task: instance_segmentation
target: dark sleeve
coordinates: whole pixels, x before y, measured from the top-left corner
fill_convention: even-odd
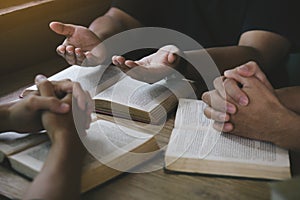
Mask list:
[[[245,19],[243,26],[242,32],[245,32],[253,30],[261,30],[273,32],[281,35],[286,38],[295,46],[294,36],[295,32],[293,29],[297,26],[293,23],[291,3],[294,0],[252,0],[248,2],[247,9]]]
[[[145,26],[158,26],[160,20],[163,15],[163,10],[161,4],[164,4],[164,1],[154,0],[113,0],[112,5],[112,7],[115,7],[125,12],[136,19],[137,20]],[[156,6],[159,5],[161,6]]]

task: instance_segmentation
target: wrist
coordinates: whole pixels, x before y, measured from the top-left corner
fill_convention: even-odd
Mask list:
[[[84,152],[84,147],[76,130],[76,129],[72,130],[61,130],[48,133],[51,139],[52,144],[58,148],[63,150],[65,152],[70,152],[74,153],[81,154]]]
[[[284,111],[280,113],[279,117],[275,122],[276,126],[273,128],[274,130],[273,134],[270,134],[273,136],[271,142],[281,147],[288,149],[299,149],[300,147],[299,148],[300,143],[297,143],[299,137],[300,125],[300,116],[293,112],[285,108],[284,107]]]
[[[276,95],[279,100],[284,106],[290,110],[299,114],[300,114],[300,107],[298,101],[299,103],[299,96],[300,98],[299,92],[300,88],[298,87],[288,87],[286,88],[276,89],[275,92]]]
[[[0,107],[0,116],[1,120],[0,125],[0,132],[11,131],[13,126],[12,127],[12,123],[10,119],[10,112],[9,107],[11,106],[7,105],[3,105],[1,106]]]

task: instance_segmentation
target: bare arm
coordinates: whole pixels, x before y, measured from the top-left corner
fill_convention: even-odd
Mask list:
[[[137,20],[123,11],[117,8],[112,7],[106,14],[94,20],[89,27],[89,29],[93,31],[101,40],[103,40],[113,35],[122,31],[134,28],[140,27],[141,25]]]
[[[201,67],[201,61],[203,57],[205,61],[208,59],[208,55],[212,58],[221,74],[226,70],[234,68],[249,61],[255,61],[263,66],[264,71],[271,72],[272,67],[282,62],[289,52],[290,44],[288,40],[282,36],[268,31],[248,31],[241,35],[238,45],[234,46],[219,47],[188,51],[180,52],[185,54],[189,58],[199,60],[199,67]],[[174,51],[161,51],[166,47],[163,47],[157,52],[138,61],[130,61],[121,56],[114,56],[112,59],[113,63],[118,66],[131,68],[134,67],[144,68],[148,73],[141,77],[143,80],[150,75],[160,78],[161,72],[166,71],[162,68],[175,68],[184,75],[187,79],[194,80],[198,89],[203,90],[203,83],[201,75],[195,67],[190,64],[185,64],[178,61],[179,57],[177,54],[174,59]]]
[[[135,19],[123,11],[119,9],[112,7],[107,13],[93,21],[89,28],[81,26],[70,24],[66,24],[58,22],[54,22],[50,23],[50,28],[58,34],[66,37],[62,45],[57,47],[57,53],[61,56],[66,59],[69,64],[77,64],[81,65],[85,60],[87,58],[92,58],[93,54],[90,53],[96,47],[104,40],[113,35],[125,30],[141,26],[141,24]],[[100,52],[97,59],[100,60],[102,48],[97,50]]]
[[[29,132],[37,132],[43,129],[41,121],[41,110],[49,110],[56,113],[65,113],[70,110],[70,106],[62,102],[58,99],[43,97],[33,94],[32,94],[24,99],[17,101],[5,104],[0,105],[0,119],[1,117],[0,126],[0,133],[8,131],[15,131],[20,133]]]
[[[297,86],[293,87],[283,88],[275,90],[277,96],[284,106],[291,110],[292,111],[297,113],[300,114],[300,102],[299,104],[300,96],[300,86]]]
[[[237,135],[254,139],[272,142],[282,147],[293,150],[300,151],[299,135],[300,127],[300,116],[294,112],[286,108],[280,101],[273,92],[269,90],[261,81],[254,77],[249,77],[245,78],[240,76],[239,80],[243,85],[243,89],[247,94],[249,96],[250,102],[248,106],[242,106],[235,104],[238,111],[234,114],[229,115],[223,112],[227,107],[228,102],[233,102],[229,96],[226,100],[220,95],[220,90],[216,90],[205,93],[201,98],[210,106],[203,111],[207,117],[215,120],[214,126],[217,130],[231,133]],[[229,79],[224,80],[225,92],[227,87],[231,86],[227,83]],[[219,106],[223,104],[223,108]],[[221,80],[223,78],[217,78]]]
[[[52,143],[52,145],[42,169],[31,185],[26,194],[24,199],[79,199],[80,195],[80,188],[81,172],[85,151],[78,135],[86,128],[84,127],[79,127],[80,130],[75,126],[73,118],[72,111],[65,114],[56,114],[46,111],[42,114],[42,122],[44,127],[47,131]],[[37,84],[42,97],[55,97],[54,88],[52,84],[45,79]],[[72,94],[68,94],[61,100],[64,102],[70,104],[72,103]],[[78,108],[76,103],[72,105]],[[82,111],[80,111],[82,115],[86,114]]]
[[[53,142],[50,150],[48,154],[47,159],[41,171],[35,179],[28,190],[25,199],[79,199],[80,193],[80,186],[81,172],[84,154],[83,148],[79,142],[80,142],[79,138],[76,138],[77,133],[73,130],[67,131],[69,132],[57,131],[50,134],[59,135],[63,136],[60,140]],[[66,141],[66,135],[69,135],[74,138]]]
[[[254,61],[263,67],[263,71],[267,72],[271,70],[272,66],[274,66],[282,61],[286,57],[288,53],[290,48],[290,44],[288,40],[282,36],[271,32],[263,31],[248,31],[241,35],[239,43],[237,46],[220,47],[212,48],[205,49],[214,61],[222,74],[226,69],[231,69],[237,66],[241,65],[250,61]],[[204,53],[203,50],[196,50],[194,51],[189,51],[183,52],[188,56],[196,56]]]

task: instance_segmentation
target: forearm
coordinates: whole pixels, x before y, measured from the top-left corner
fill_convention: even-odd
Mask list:
[[[90,24],[89,29],[93,31],[101,40],[104,40],[109,37],[120,32],[133,28],[140,27],[141,25],[138,21],[133,18],[122,11],[118,9],[114,8],[111,8],[106,14],[96,19]]]
[[[109,16],[105,15],[103,16],[102,16],[93,21],[90,26],[89,29],[93,31],[102,41],[111,36],[120,32],[124,30],[124,28],[120,22]]]
[[[277,96],[283,105],[290,110],[299,114],[300,114],[300,101],[299,103],[300,95],[300,86],[297,86],[293,87],[283,88],[275,90]]]
[[[197,66],[194,66],[189,63],[183,66],[179,66],[178,71],[183,72],[186,78],[194,81],[199,82],[199,87],[204,84],[201,76],[205,76],[206,71],[211,75],[212,71],[215,77],[222,75],[225,70],[233,68],[246,63],[249,61],[254,61],[260,64],[261,60],[261,56],[255,49],[250,47],[236,46],[230,46],[228,47],[221,47],[211,48],[198,50],[188,51],[183,52],[189,60],[194,60],[197,64]],[[209,65],[209,67],[215,67],[211,65],[209,56],[214,62],[217,69],[212,69],[202,70]],[[180,67],[184,68],[181,71]]]
[[[10,105],[8,104],[2,104],[4,105],[0,105],[0,120],[1,118],[0,125],[0,133],[3,132],[10,131],[12,128],[10,124],[9,115],[9,109]]]
[[[277,145],[287,149],[300,152],[300,143],[299,139],[300,135],[300,116],[297,114],[293,112],[289,111],[282,120],[283,121],[278,122],[274,121],[274,123],[278,123],[281,126],[277,129],[273,131],[275,131],[274,136],[271,141]]]
[[[25,194],[25,199],[79,199],[80,195],[80,184],[82,165],[84,156],[84,152],[83,147],[80,143],[79,137],[74,140],[70,138],[69,141],[64,138],[53,143],[50,150],[46,161],[39,175],[35,178],[26,195]],[[66,133],[59,133],[55,135],[62,135]],[[76,134],[73,135],[76,137]]]
[[[216,65],[222,75],[225,70],[233,68],[246,63],[249,61],[254,61],[258,63],[262,62],[261,61],[261,55],[254,48],[241,46],[230,46],[226,47],[220,47],[212,48],[197,50],[189,51],[185,51],[184,54],[188,57],[194,59],[200,58],[207,59],[208,54],[212,59]],[[199,66],[201,67],[201,63]],[[189,66],[187,67],[191,67],[193,66]]]

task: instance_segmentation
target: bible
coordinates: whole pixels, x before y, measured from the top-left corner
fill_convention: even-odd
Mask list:
[[[178,78],[163,79],[153,84],[150,84],[140,81],[134,79],[124,73],[118,68],[114,66],[110,66],[82,67],[74,65],[50,77],[49,80],[54,81],[65,79],[69,79],[80,83],[83,89],[89,91],[95,102],[95,107],[97,112],[105,114],[109,114],[115,116],[153,124],[158,124],[163,121],[172,110],[177,106],[178,98],[187,98],[194,94],[194,90],[188,81]],[[37,90],[36,86],[33,86],[26,89],[21,96],[26,96],[31,91]]]
[[[205,103],[201,101],[184,99],[180,99],[176,116],[174,129],[173,129],[165,157],[165,169],[172,171],[195,173],[243,177],[280,180],[291,178],[289,155],[288,151],[278,147],[273,144],[266,142],[253,140],[225,133],[219,133],[212,128],[213,122],[205,117],[203,111],[205,107]]]
[[[81,193],[85,192],[119,175],[124,172],[129,171],[133,168],[142,167],[144,162],[155,157],[156,152],[159,148],[153,135],[126,127],[104,120],[97,120],[91,124],[90,128],[87,132],[86,136],[80,136],[85,146],[88,145],[90,148],[84,160],[82,175],[82,184]],[[34,178],[41,170],[46,158],[51,145],[49,140],[40,144],[15,154],[8,156],[9,161],[13,169],[30,178]],[[135,155],[141,153],[151,153],[141,157]]]
[[[47,135],[42,133],[30,134],[22,134],[14,132],[6,132],[0,134],[0,162],[3,162],[4,159],[9,156],[13,154],[17,153],[26,149],[44,142],[49,139]]]

